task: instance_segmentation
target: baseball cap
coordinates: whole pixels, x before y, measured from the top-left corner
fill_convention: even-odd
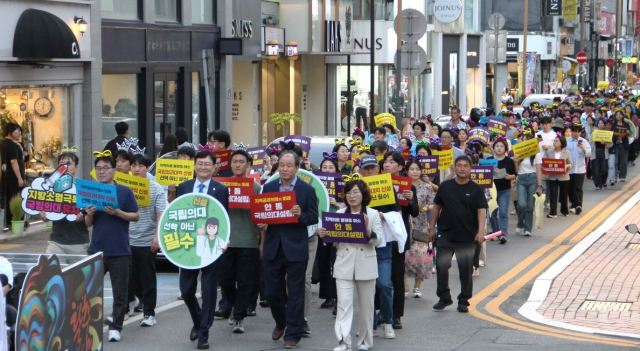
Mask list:
[[[360,167],[363,168],[370,166],[379,166],[378,162],[375,156],[373,155],[365,155],[362,159],[360,163]]]

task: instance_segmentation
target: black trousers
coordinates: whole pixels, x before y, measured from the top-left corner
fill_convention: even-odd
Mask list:
[[[276,327],[281,330],[285,330],[284,340],[298,342],[303,335],[304,315],[305,282],[306,270],[308,261],[291,262],[286,257],[281,246],[280,246],[275,258],[271,261],[263,260],[264,273],[265,277],[265,291],[272,315],[276,323]]]
[[[192,319],[193,325],[199,328],[198,335],[199,340],[208,340],[209,334],[209,330],[213,324],[217,295],[217,279],[219,259],[208,266],[201,269],[181,269],[179,277],[180,289],[183,300],[189,310]],[[202,272],[201,283],[202,305],[201,307],[196,296],[198,277],[200,270]]]
[[[367,116],[367,109],[362,107],[357,107],[355,111],[355,117],[356,125],[364,130],[368,130],[369,129],[368,125]],[[362,120],[362,124],[359,124],[360,120]]]
[[[583,185],[585,177],[584,172],[579,174],[570,174],[570,178],[568,186],[568,191],[569,199],[571,203],[571,207],[574,208],[578,206],[582,206],[583,198]]]
[[[128,303],[128,285],[130,264],[131,256],[116,256],[104,257],[104,274],[109,273],[111,283],[113,298],[113,321],[109,326],[109,330],[114,330],[121,331],[122,329]]]
[[[393,287],[393,318],[401,318],[404,314],[404,304],[405,302],[404,291],[405,257],[405,252],[401,253],[398,252],[398,242],[394,241],[392,244],[392,256],[391,279]]]
[[[151,251],[150,246],[142,247],[131,246],[131,271],[129,279],[129,301],[133,301],[134,292],[137,292],[136,296],[140,298],[144,306],[143,312],[144,316],[155,316],[155,309],[157,301],[156,258],[157,254]]]
[[[234,309],[234,320],[242,320],[246,317],[251,298],[256,285],[258,284],[258,276],[256,272],[259,266],[259,250],[256,248],[228,248],[221,257],[220,266],[220,285],[226,296],[228,302]]]
[[[436,244],[437,278],[437,295],[440,300],[448,301],[452,301],[449,285],[449,272],[453,255],[455,253],[458,266],[461,286],[461,292],[458,296],[458,304],[469,306],[468,300],[472,297],[473,287],[472,275],[473,273],[473,257],[477,244],[474,242],[456,242],[447,240],[439,237]]]
[[[567,193],[570,181],[549,180],[550,190],[550,210],[549,214],[553,215],[557,215],[558,196],[560,196],[561,212],[564,215],[568,215],[569,211],[568,204],[568,197]]]
[[[261,300],[266,300],[266,295],[264,289],[264,271],[263,267],[262,260],[259,260],[259,281],[257,285],[255,285],[250,298],[249,309],[255,311],[257,308],[258,297]]]
[[[323,244],[322,238],[318,238],[318,247],[316,253],[316,260],[318,265],[319,281],[319,298],[324,299],[337,299],[336,281],[332,274],[333,270],[333,264],[335,263],[336,255],[336,249],[332,243]]]
[[[596,148],[596,158],[591,160],[590,164],[590,168],[592,171],[592,176],[593,180],[596,187],[601,187],[605,185],[607,179],[608,169],[608,161],[605,157],[605,152],[604,148]]]

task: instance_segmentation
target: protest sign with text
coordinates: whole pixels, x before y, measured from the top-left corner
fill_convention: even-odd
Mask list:
[[[217,177],[216,180],[229,188],[229,208],[251,209],[251,204],[250,197],[254,192],[254,178],[222,177]]]
[[[363,214],[338,213],[326,212],[322,212],[322,227],[327,230],[327,235],[323,239],[323,243],[328,243],[337,242],[366,244],[368,241],[366,234],[366,227]]]
[[[508,123],[503,120],[495,118],[488,118],[487,127],[490,133],[495,132],[499,134],[497,135],[506,135],[506,133],[508,129],[509,128]]]
[[[330,173],[326,172],[314,171],[313,174],[317,176],[321,181],[327,190],[328,194],[330,198],[334,198],[338,202],[344,202],[343,199],[342,194],[345,183],[342,179],[342,175],[338,173]]]
[[[470,175],[470,179],[482,187],[488,189],[492,188],[493,184],[493,172],[494,168],[489,166],[473,166]]]
[[[514,153],[518,160],[521,160],[528,157],[536,155],[540,151],[537,138],[533,138],[513,145],[512,149]]]
[[[190,160],[164,159],[158,159],[156,162],[156,171],[155,178],[158,184],[163,185],[168,185],[175,183],[176,186],[185,181],[193,179],[194,173],[194,161]]]
[[[296,198],[295,191],[284,191],[284,192],[260,194],[251,195],[251,210],[252,222],[255,224],[274,224],[297,223],[299,218],[291,213],[291,209],[296,205]]]
[[[119,208],[117,200],[116,185],[104,184],[80,179],[76,179],[76,203],[77,207],[83,209],[90,205],[99,210],[102,210],[106,207],[111,207],[115,209]]]
[[[542,158],[542,174],[549,174],[562,175],[566,173],[565,163],[564,159],[554,159]]]
[[[438,151],[434,150],[433,149],[432,154],[438,156],[439,158],[438,169],[443,170],[447,169],[452,167],[454,160],[454,154],[453,149],[449,149],[449,150]]]
[[[247,148],[247,152],[252,158],[252,169],[257,171],[261,170],[264,166],[265,147],[263,146],[257,146],[259,147],[255,147]]]
[[[136,201],[139,206],[150,206],[150,179],[126,174],[120,172],[116,172],[114,178],[115,181],[120,184],[129,187],[133,191]]]
[[[409,205],[410,199],[404,197],[403,194],[404,191],[411,191],[412,179],[409,177],[396,176],[392,176],[392,182],[394,186],[394,189],[397,195],[398,203],[401,205],[405,206]]]
[[[598,142],[607,143],[612,142],[613,132],[614,131],[600,130],[594,130],[592,136],[592,138],[594,142]]]
[[[294,142],[295,145],[299,146],[302,151],[302,156],[304,157],[308,157],[311,145],[311,138],[309,137],[298,135],[291,135],[284,138],[284,142],[288,142],[290,141]]]
[[[365,177],[361,179],[368,185],[371,195],[371,201],[368,207],[375,207],[384,205],[388,205],[396,203],[396,200],[394,194],[393,182],[390,174],[386,173],[380,175]]]
[[[490,132],[487,130],[483,128],[479,127],[475,127],[471,129],[470,128],[468,135],[468,141],[479,141],[485,145],[489,143],[490,136]]]
[[[215,157],[216,161],[215,163],[218,171],[223,171],[229,169],[230,165],[231,153],[233,152],[230,150],[226,150],[222,151],[213,153],[214,157]]]
[[[438,165],[439,167],[439,156],[437,155],[433,155],[431,156],[420,156],[419,159],[422,165],[422,175],[425,175],[431,177],[435,176],[439,170]]]
[[[391,124],[395,130],[396,127],[397,129],[396,122],[396,117],[393,115],[389,113],[383,113],[375,116],[374,117],[374,122],[375,120],[376,127],[382,126],[384,124]]]

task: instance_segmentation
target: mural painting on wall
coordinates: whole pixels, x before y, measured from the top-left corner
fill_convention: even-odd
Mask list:
[[[60,261],[56,255],[41,255],[37,265],[31,268],[25,278],[20,297],[16,334],[16,350],[84,350],[97,351],[102,350],[103,304],[103,255],[99,253],[82,260],[61,270]]]

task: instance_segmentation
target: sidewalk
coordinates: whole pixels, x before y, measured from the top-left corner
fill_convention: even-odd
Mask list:
[[[52,228],[48,228],[44,222],[40,222],[36,224],[31,224],[28,229],[24,230],[23,234],[19,235],[13,235],[10,229],[6,231],[0,231],[0,242],[6,242],[10,241],[27,236],[36,234],[40,234],[44,232],[50,232]]]
[[[604,334],[636,338],[640,338],[640,234],[631,234],[626,231],[625,224],[640,223],[640,191],[632,197],[606,221],[591,234],[584,239],[535,281],[531,294],[527,302],[518,312],[524,316],[536,322],[548,325],[582,332]]]

